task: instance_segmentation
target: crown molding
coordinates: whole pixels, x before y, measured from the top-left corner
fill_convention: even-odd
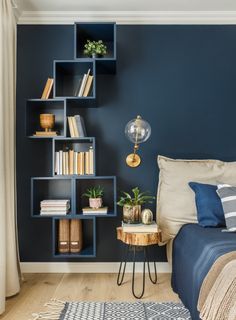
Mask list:
[[[22,13],[19,9],[18,7],[13,7],[13,10],[16,22],[18,23],[19,21],[20,16],[21,18]]]
[[[112,22],[116,21],[117,24],[236,24],[236,11],[159,11],[95,11],[65,11],[24,11],[19,15],[18,24],[72,24],[76,21],[81,22],[91,21],[92,22]]]

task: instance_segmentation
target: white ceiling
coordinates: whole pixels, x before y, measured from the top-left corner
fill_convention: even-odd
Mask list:
[[[236,0],[14,0],[20,11],[70,11],[114,11],[163,11],[212,11],[236,11]]]

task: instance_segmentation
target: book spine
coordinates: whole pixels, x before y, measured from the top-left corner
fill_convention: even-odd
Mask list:
[[[45,99],[48,99],[50,95],[53,85],[54,81],[54,79],[49,79],[49,84],[48,89],[45,96]]]
[[[73,130],[75,135],[73,136],[78,137],[79,137],[79,133],[76,122],[75,117],[72,117],[72,122]]]
[[[89,158],[90,164],[89,169],[90,167],[90,172],[89,172],[92,176],[94,173],[94,152],[92,147],[90,147],[89,152]]]
[[[57,176],[59,173],[59,152],[55,152],[54,165],[54,172]]]
[[[58,244],[58,249],[59,253],[68,253],[70,250],[70,224],[69,226],[70,221],[67,219],[63,219],[59,220],[59,230],[58,235],[59,233]]]
[[[81,152],[81,175],[84,175],[85,173],[85,152]]]
[[[63,152],[61,149],[59,152],[59,175],[62,175],[63,167]]]
[[[88,78],[89,78],[90,70],[90,68],[87,73],[88,74],[84,74],[82,83],[80,88],[79,95],[77,96],[81,97],[83,96],[84,90],[86,86]]]
[[[90,90],[92,86],[93,76],[89,76],[84,90],[83,96],[86,97],[89,95]]]
[[[72,175],[73,173],[73,167],[74,155],[74,151],[73,150],[69,150],[69,174]]]
[[[90,160],[89,162],[89,151],[86,151],[85,154],[85,174],[89,174],[90,170],[89,165]]]
[[[82,221],[77,219],[72,219],[70,222],[70,252],[73,253],[78,253],[81,251],[82,247]]]
[[[68,123],[69,127],[70,137],[75,137],[73,127],[72,121],[72,117],[69,116],[68,119]]]
[[[79,92],[78,97],[82,97],[85,85],[86,85],[86,74],[84,74],[83,77]]]
[[[45,85],[41,98],[42,99],[46,99],[47,92],[50,84],[50,78],[48,78]]]
[[[74,164],[73,168],[73,172],[76,176],[78,173],[78,153],[76,152],[74,152],[74,161],[73,165]]]
[[[84,131],[82,125],[81,117],[79,115],[75,115],[77,116],[74,116],[76,124],[78,131],[79,137],[83,137],[85,136]]]

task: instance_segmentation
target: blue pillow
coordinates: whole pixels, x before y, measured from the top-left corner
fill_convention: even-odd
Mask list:
[[[217,186],[206,184],[199,183],[195,182],[190,182],[189,185],[195,193],[195,199],[197,210],[197,216],[199,225],[203,227],[218,227],[226,225],[225,220],[224,213],[221,201],[216,191],[217,190]]]

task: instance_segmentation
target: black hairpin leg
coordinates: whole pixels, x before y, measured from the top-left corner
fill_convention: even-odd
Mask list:
[[[123,283],[126,267],[127,260],[129,248],[128,244],[126,247],[125,255],[123,261],[120,262],[119,273],[118,271],[117,281],[117,285],[119,286]],[[123,270],[121,273],[122,267],[123,265]]]
[[[150,281],[154,284],[158,283],[157,282],[157,276],[156,265],[155,261],[153,262],[154,266],[154,281],[152,278],[150,270],[149,257],[148,248],[146,248],[147,252],[147,262],[149,277]]]
[[[145,271],[146,255],[146,249],[144,246],[143,250],[144,254],[143,269],[143,279],[142,290],[140,294],[141,295],[136,295],[135,292],[135,268],[136,252],[136,248],[137,247],[133,246],[133,252],[134,250],[133,257],[133,266],[132,283],[132,292],[135,298],[140,299],[142,298],[145,290]]]

